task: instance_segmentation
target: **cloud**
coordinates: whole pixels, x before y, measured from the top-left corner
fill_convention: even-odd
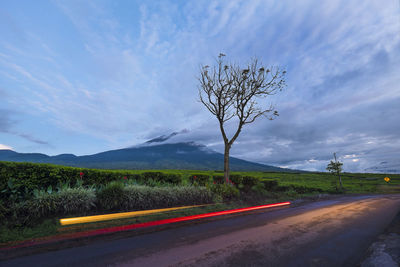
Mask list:
[[[9,146],[1,144],[0,145],[0,150],[13,150],[13,148]]]
[[[16,120],[11,118],[13,114],[11,111],[7,110],[0,109],[0,133],[10,134],[13,135],[18,136],[24,139],[37,144],[44,145],[49,145],[49,143],[45,141],[36,138],[29,134],[23,133],[13,130],[13,127],[19,122]]]
[[[177,135],[182,134],[188,133],[190,131],[186,129],[184,129],[178,132],[174,132],[170,134],[166,135],[162,135],[152,139],[145,142],[146,144],[159,143],[165,143],[165,141],[166,141]]]
[[[14,123],[14,122],[11,118],[10,114],[11,112],[7,110],[1,109],[0,110],[0,132],[8,132],[11,127]]]
[[[12,133],[21,137],[31,142],[41,145],[49,145],[49,143],[45,141],[38,139],[28,134],[19,133],[11,132]]]

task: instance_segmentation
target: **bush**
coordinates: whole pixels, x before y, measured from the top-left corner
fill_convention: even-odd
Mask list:
[[[287,186],[280,186],[276,187],[276,191],[280,192],[289,191],[293,191],[300,194],[318,192],[323,192],[325,191],[319,188],[315,188],[299,185],[289,185]]]
[[[182,182],[182,178],[181,175],[177,174],[164,174],[164,180],[165,182],[170,184],[177,185],[181,183]]]
[[[276,190],[276,189],[278,186],[278,181],[276,180],[261,180],[262,185],[263,183],[263,188],[268,191],[272,191]]]
[[[124,199],[124,184],[120,182],[116,181],[113,181],[108,184],[100,190],[98,191],[96,196],[97,198],[97,202],[102,209],[109,210],[118,210],[123,205]]]
[[[10,211],[4,204],[3,201],[0,200],[0,225],[5,222],[5,220]]]
[[[26,202],[17,207],[18,213],[18,217],[27,216],[35,218],[40,218],[48,216],[57,213],[58,208],[55,203],[58,203],[56,194],[50,194],[44,191],[42,191],[39,195],[35,196],[32,200]]]
[[[5,201],[5,202],[9,202],[14,203],[19,202],[30,199],[32,195],[30,191],[25,187],[19,183],[17,179],[10,178],[7,182],[7,183],[6,187],[2,190],[0,191],[1,195],[1,199]]]
[[[243,177],[240,175],[230,175],[229,179],[230,179],[237,188],[238,186],[239,188],[240,184],[242,184],[243,180]]]
[[[14,203],[9,207],[8,223],[16,225],[31,225],[46,217],[57,215],[61,215],[65,216],[69,214],[77,214],[82,215],[88,212],[95,207],[95,202],[96,198],[94,190],[80,187],[82,188],[65,188],[58,192],[50,192],[42,190],[40,191],[36,190],[33,198],[29,200],[20,202]]]
[[[80,213],[80,214],[88,212],[92,209],[96,207],[95,203],[96,201],[96,195],[94,189],[76,188],[67,188],[55,194],[57,195],[56,201],[57,213],[62,214],[71,214]]]
[[[292,188],[291,188],[287,191],[285,191],[285,193],[288,197],[292,197],[294,198],[298,196],[298,192]]]
[[[213,180],[214,184],[224,184],[224,176],[216,175],[217,176],[213,176]]]
[[[209,175],[199,174],[193,174],[195,175],[191,175],[189,179],[191,184],[205,186],[209,181]]]
[[[129,185],[124,188],[124,200],[121,206],[124,210],[135,210],[152,209],[163,208],[187,205],[203,204],[212,202],[212,193],[204,187],[181,186],[177,187],[159,187],[139,186]]]
[[[141,175],[143,179],[144,184],[149,185],[153,185],[155,181],[157,183],[155,184],[164,183],[177,185],[181,183],[181,175],[175,174],[168,174],[160,172],[143,172]]]
[[[256,177],[248,176],[244,176],[242,180],[242,186],[243,186],[242,190],[246,192],[249,192],[253,186],[258,185],[256,184],[260,183],[260,179]]]
[[[215,184],[211,186],[211,191],[222,198],[223,201],[228,201],[239,198],[240,197],[240,193],[238,189],[235,187],[231,185],[225,184]]]

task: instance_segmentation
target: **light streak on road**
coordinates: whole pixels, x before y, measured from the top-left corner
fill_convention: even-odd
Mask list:
[[[188,216],[166,219],[160,220],[128,225],[111,227],[109,228],[98,229],[81,233],[76,234],[82,234],[86,236],[90,236],[129,230],[153,226],[163,225],[173,223],[193,220],[212,217],[232,214],[263,209],[283,206],[290,205],[290,202],[283,202],[279,203],[276,203],[258,206],[249,207],[229,210],[208,213]]]
[[[190,208],[200,207],[209,205],[211,204],[207,204],[205,205],[196,205],[179,207],[159,209],[148,210],[128,212],[108,214],[101,215],[89,216],[69,218],[60,219],[60,224],[63,225],[68,225],[86,223],[102,221],[127,218],[152,214],[178,210]]]

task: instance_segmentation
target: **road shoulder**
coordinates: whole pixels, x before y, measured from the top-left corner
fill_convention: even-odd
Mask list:
[[[382,234],[378,236],[368,249],[364,257],[361,262],[360,266],[362,267],[395,266],[400,266],[400,211],[392,222]]]

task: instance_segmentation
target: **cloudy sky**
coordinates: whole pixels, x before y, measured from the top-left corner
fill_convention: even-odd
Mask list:
[[[213,65],[220,51],[227,55],[227,60],[244,66],[252,57],[257,57],[267,66],[281,66],[287,70],[287,89],[270,99],[281,115],[275,121],[261,119],[245,127],[232,149],[232,156],[272,165],[311,170],[323,170],[336,151],[346,171],[400,170],[400,9],[398,0],[290,1],[131,1],[22,1],[2,1],[0,8],[0,148],[24,152],[40,152],[52,155],[67,153],[81,155],[138,145],[150,139],[175,132],[183,132],[172,137],[168,142],[195,141],[220,152],[224,149],[216,119],[196,99],[200,65]]]

